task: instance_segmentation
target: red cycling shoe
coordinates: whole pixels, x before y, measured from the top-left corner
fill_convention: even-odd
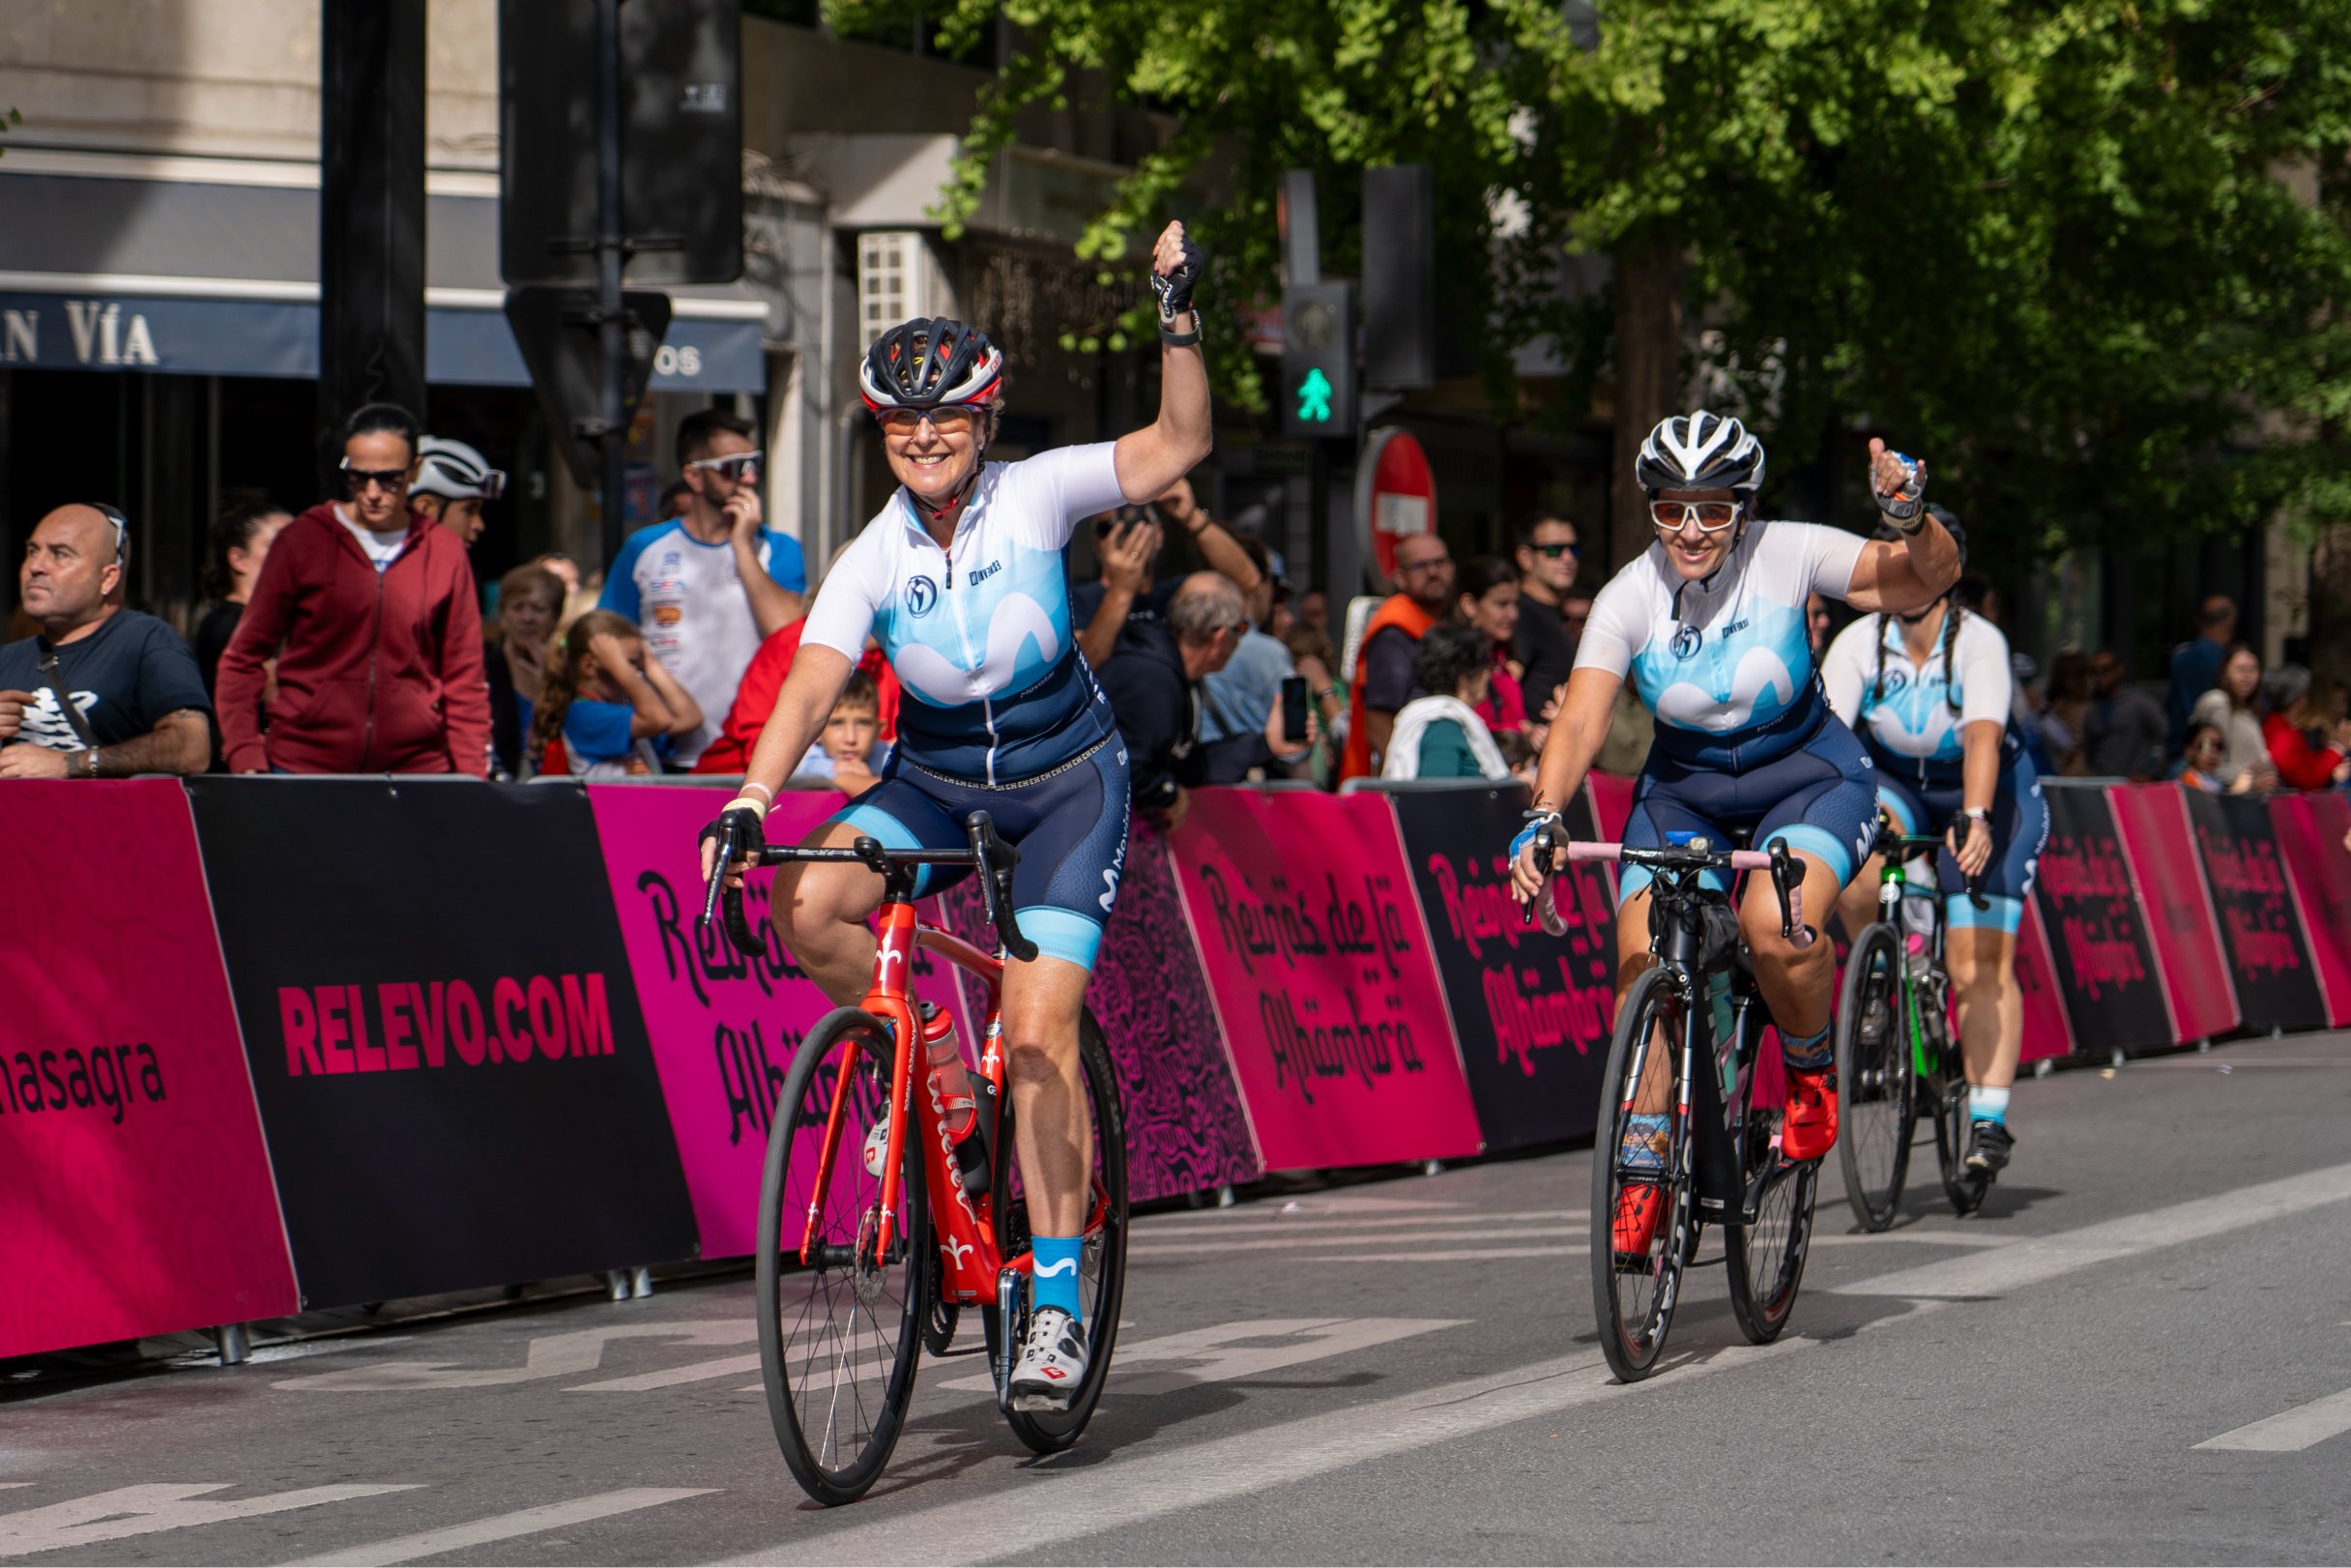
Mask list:
[[[1803,1072],[1790,1069],[1785,1074],[1787,1102],[1782,1128],[1782,1154],[1790,1162],[1801,1163],[1820,1159],[1834,1147],[1838,1129],[1839,1102],[1835,1071]]]
[[[1634,1181],[1620,1188],[1612,1228],[1612,1244],[1616,1261],[1620,1266],[1645,1267],[1663,1205],[1663,1191],[1657,1184]]]

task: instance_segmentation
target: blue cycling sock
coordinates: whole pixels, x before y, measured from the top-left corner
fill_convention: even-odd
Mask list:
[[[1971,1120],[2004,1123],[2011,1093],[2010,1089],[1974,1086],[1969,1090]]]
[[[1666,1113],[1628,1113],[1620,1144],[1619,1157],[1623,1165],[1630,1170],[1662,1172],[1665,1168],[1669,1118]]]
[[[1084,1238],[1080,1236],[1060,1237],[1038,1235],[1032,1238],[1033,1267],[1031,1308],[1057,1307],[1070,1314],[1073,1320],[1081,1321],[1079,1267]]]
[[[1808,1037],[1794,1037],[1783,1031],[1781,1038],[1781,1051],[1785,1066],[1789,1070],[1810,1073],[1825,1071],[1834,1066],[1834,1047],[1829,1041],[1829,1030],[1825,1027]]]

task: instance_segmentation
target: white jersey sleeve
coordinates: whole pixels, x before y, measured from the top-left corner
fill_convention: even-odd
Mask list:
[[[894,515],[894,503],[868,526],[835,563],[825,577],[808,611],[800,644],[831,648],[855,663],[862,656],[866,641],[892,588],[888,545],[892,532],[902,526]]]
[[[1823,659],[1821,671],[1827,700],[1833,711],[1857,731],[1863,724],[1863,698],[1870,682],[1879,618],[1869,614],[1846,626],[1832,643]]]
[[[1843,602],[1848,597],[1855,569],[1868,541],[1859,536],[1838,528],[1807,523],[1774,522],[1771,528],[1794,534],[1804,561],[1804,574],[1812,590]]]
[[[1976,615],[1967,615],[1959,627],[1955,656],[1958,668],[1951,676],[1959,685],[1962,726],[1983,720],[2005,726],[2012,713],[2014,674],[2008,642],[1999,628]]]
[[[1577,647],[1573,669],[1597,668],[1622,678],[1630,672],[1633,661],[1648,641],[1657,619],[1651,606],[1650,574],[1628,567],[1610,580],[1596,596]]]
[[[1114,442],[1059,448],[998,469],[991,508],[1032,548],[1058,551],[1066,545],[1078,521],[1125,504],[1116,466]]]

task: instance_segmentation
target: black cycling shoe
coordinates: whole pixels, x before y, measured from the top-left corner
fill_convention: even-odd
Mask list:
[[[2009,1163],[2016,1140],[2001,1121],[1978,1119],[1972,1122],[1969,1144],[1963,1163],[1967,1169],[1988,1175],[1997,1173]]]

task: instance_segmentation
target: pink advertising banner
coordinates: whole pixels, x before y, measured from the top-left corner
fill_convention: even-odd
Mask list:
[[[2019,1060],[2025,1062],[2073,1055],[2076,1046],[2058,984],[2048,941],[2036,903],[2028,898],[2024,905],[2016,962],[2017,978],[2022,1001],[2022,1034]]]
[[[2351,847],[2346,847],[2345,834],[2351,831],[2351,799],[2336,791],[2314,794],[2278,794],[2269,801],[2281,861],[2301,913],[2313,966],[2323,993],[2329,1025],[2339,1028],[2351,1022]]]
[[[176,781],[0,782],[0,1357],[286,1315],[298,1310],[297,1291],[186,795]],[[137,895],[128,897],[122,876],[93,867],[97,846],[133,847]]]
[[[757,1208],[774,1107],[795,1056],[809,1031],[833,1005],[782,948],[766,922],[772,872],[755,872],[746,884],[746,913],[769,942],[763,954],[745,959],[717,932],[699,929],[703,886],[699,875],[697,834],[730,798],[722,791],[697,787],[614,784],[588,788],[602,854],[706,1258],[743,1257],[755,1251]],[[767,819],[769,841],[793,843],[841,807],[839,793],[786,791]],[[968,1026],[951,969],[923,952],[914,966],[921,997],[952,1010]]]
[[[1269,1169],[1327,1168],[1471,1155],[1482,1146],[1473,1103],[1389,800],[1374,793],[1332,798],[1303,793],[1205,788],[1193,794],[1188,819],[1170,841],[1183,900],[1264,1164]]]
[[[2107,793],[2131,871],[2146,914],[2158,970],[2167,990],[2180,1039],[2191,1040],[2229,1032],[2239,1026],[2240,1014],[2215,910],[2191,832],[2182,787],[2172,783],[2111,786]]]

